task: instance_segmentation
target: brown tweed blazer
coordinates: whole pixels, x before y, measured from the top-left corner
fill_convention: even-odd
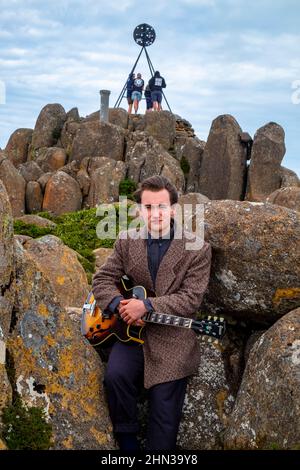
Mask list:
[[[183,239],[173,239],[160,264],[156,280],[156,297],[150,297],[154,310],[158,312],[194,318],[196,312],[199,308],[209,280],[211,261],[211,246],[206,241],[200,250],[186,250],[185,243],[191,242],[191,238],[185,231]],[[144,358],[144,388],[150,388],[156,384],[174,380],[197,373],[200,358],[199,344],[196,338],[196,333],[189,329],[148,323],[145,327],[145,342],[143,346]],[[102,310],[106,308],[114,297],[120,294],[115,284],[123,274],[127,274],[138,285],[142,285],[147,289],[154,291],[152,280],[148,267],[147,254],[147,240],[142,238],[124,238],[125,232],[121,232],[115,243],[114,251],[106,262],[94,276],[92,288],[97,303]],[[145,226],[140,230],[145,231]]]

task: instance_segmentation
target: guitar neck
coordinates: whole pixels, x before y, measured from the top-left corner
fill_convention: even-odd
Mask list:
[[[154,312],[148,312],[143,318],[143,320],[147,322],[167,325],[180,327],[187,328],[191,328],[192,326],[193,320],[191,319],[178,316],[172,315],[156,312],[152,311]]]

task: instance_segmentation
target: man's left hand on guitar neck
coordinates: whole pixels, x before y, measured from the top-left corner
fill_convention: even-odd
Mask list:
[[[144,326],[145,322],[141,319],[147,312],[144,302],[141,300],[130,298],[132,299],[127,299],[121,300],[118,309],[119,313],[122,318],[128,325],[132,324],[136,326]]]

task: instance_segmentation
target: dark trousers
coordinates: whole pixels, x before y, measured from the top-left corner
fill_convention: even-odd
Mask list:
[[[137,433],[139,429],[137,411],[137,399],[143,384],[144,360],[142,345],[128,345],[117,341],[111,350],[105,374],[104,382],[107,392],[107,396],[110,415],[115,433]],[[148,390],[149,408],[149,417],[146,441],[146,450],[175,450],[177,436],[187,384],[187,377],[181,379],[155,385]]]

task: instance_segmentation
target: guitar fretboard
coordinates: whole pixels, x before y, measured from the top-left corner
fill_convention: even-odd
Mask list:
[[[142,319],[149,322],[162,324],[187,328],[191,328],[192,320],[190,319],[172,315],[165,314],[154,312],[150,312]]]

